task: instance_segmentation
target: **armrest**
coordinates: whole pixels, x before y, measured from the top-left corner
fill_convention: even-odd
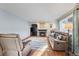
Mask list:
[[[25,56],[29,54],[30,51],[31,53],[31,45],[29,44],[27,44],[22,51],[22,55]]]
[[[54,39],[54,41],[61,42],[68,42],[66,41],[56,39]]]
[[[29,44],[30,46],[29,42],[31,42],[31,40],[26,40],[28,41],[22,42],[23,44],[23,49],[20,51],[24,51],[22,50],[26,47],[25,46]]]

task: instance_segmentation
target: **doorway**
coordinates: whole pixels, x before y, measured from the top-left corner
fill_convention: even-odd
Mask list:
[[[30,30],[30,36],[37,36],[37,24],[32,24]]]

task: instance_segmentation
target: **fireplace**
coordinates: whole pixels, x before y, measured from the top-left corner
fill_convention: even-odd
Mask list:
[[[38,30],[39,34],[39,36],[44,37],[46,36],[47,30],[46,30],[40,29],[42,30]]]

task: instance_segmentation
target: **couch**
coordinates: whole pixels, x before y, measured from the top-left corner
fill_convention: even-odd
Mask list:
[[[59,34],[56,33],[56,35],[53,34],[49,35],[49,42],[53,50],[66,50],[67,48],[67,43],[66,39],[67,41],[67,36],[66,36]],[[55,37],[54,38],[54,36],[55,36]]]

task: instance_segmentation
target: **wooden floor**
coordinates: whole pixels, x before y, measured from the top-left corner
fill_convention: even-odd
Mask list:
[[[30,54],[28,55],[31,56],[65,56],[65,52],[61,51],[53,51],[49,43],[48,39],[47,38],[48,44],[48,48],[43,51],[41,50],[32,50]]]

